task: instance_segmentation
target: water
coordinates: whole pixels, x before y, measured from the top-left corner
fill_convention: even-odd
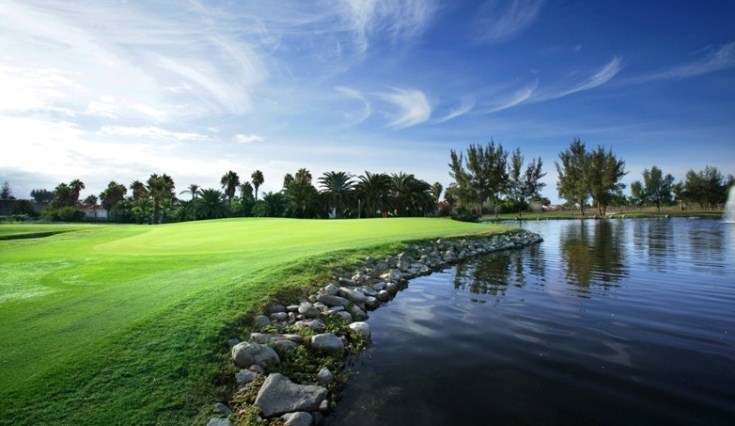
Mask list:
[[[334,413],[327,417],[327,425],[566,425],[570,424],[651,425],[735,425],[735,225],[713,220],[664,220],[566,221],[535,222],[523,225],[545,236],[541,245],[514,252],[494,254],[414,281],[396,299],[371,314],[374,345],[360,356],[353,367],[354,373]]]
[[[730,188],[727,201],[725,206],[724,217],[725,222],[730,223],[735,223],[735,186]]]

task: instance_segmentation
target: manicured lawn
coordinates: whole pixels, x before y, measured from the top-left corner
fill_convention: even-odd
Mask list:
[[[205,424],[206,410],[224,391],[217,378],[226,352],[225,339],[237,333],[227,327],[274,295],[322,279],[331,266],[360,259],[369,251],[377,254],[397,248],[400,241],[506,230],[498,225],[469,224],[442,219],[386,219],[339,221],[319,221],[276,219],[235,219],[152,226],[120,225],[38,225],[0,225],[0,235],[65,232],[40,238],[0,240],[0,424],[81,424],[88,425]]]

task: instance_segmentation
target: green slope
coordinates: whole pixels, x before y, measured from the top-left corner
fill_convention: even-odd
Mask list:
[[[272,295],[291,287],[308,284],[320,274],[320,264],[332,264],[356,258],[355,252],[411,240],[501,230],[498,226],[461,223],[442,219],[415,219],[320,221],[277,219],[234,219],[153,226],[113,225],[83,226],[44,226],[41,231],[19,225],[0,225],[0,235],[44,233],[62,230],[66,232],[41,238],[0,240],[0,424],[178,424],[202,421],[201,408],[217,398],[217,375],[225,349],[221,346],[227,333],[225,328]]]

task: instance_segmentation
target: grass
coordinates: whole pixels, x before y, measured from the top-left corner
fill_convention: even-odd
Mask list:
[[[219,377],[227,351],[224,341],[237,333],[230,327],[269,299],[301,287],[322,283],[332,266],[354,262],[367,253],[381,254],[397,249],[403,241],[507,230],[497,225],[468,224],[441,219],[385,219],[350,221],[316,221],[277,219],[234,219],[153,226],[123,225],[0,225],[0,236],[57,234],[36,238],[0,240],[0,424],[15,425],[103,425],[204,424],[208,407],[227,391]]]

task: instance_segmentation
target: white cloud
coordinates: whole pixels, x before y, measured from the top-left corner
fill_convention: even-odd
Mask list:
[[[478,39],[483,42],[497,42],[506,40],[515,37],[534,23],[540,12],[543,4],[543,0],[491,0],[486,2],[481,8],[480,13],[481,17],[477,21],[477,27]]]
[[[458,117],[466,114],[474,108],[476,104],[476,98],[469,96],[462,98],[459,106],[451,109],[448,114],[437,121],[439,123],[443,123],[451,120]]]
[[[193,141],[206,139],[206,136],[197,133],[189,132],[177,132],[171,131],[157,127],[138,127],[116,126],[105,126],[100,129],[101,133],[109,135],[147,138],[154,139],[174,139],[180,141]]]
[[[668,69],[632,78],[621,82],[623,85],[647,83],[652,81],[675,80],[693,77],[717,71],[735,66],[735,41],[720,46],[716,51],[709,51],[706,56],[696,61],[672,67]]]
[[[432,110],[426,96],[422,91],[414,89],[410,89],[392,88],[392,93],[377,93],[376,96],[386,102],[393,104],[398,110],[393,119],[389,124],[390,127],[398,129],[409,127],[425,122],[430,118]]]
[[[592,89],[604,85],[619,73],[622,68],[622,59],[618,56],[614,56],[609,62],[586,80],[570,88],[562,89],[555,89],[540,93],[532,98],[532,102],[541,102],[556,99],[580,92]]]
[[[245,144],[256,143],[265,141],[265,138],[261,136],[254,134],[247,135],[243,134],[237,134],[235,137],[235,141],[240,144]]]
[[[372,106],[362,92],[354,89],[342,86],[338,86],[334,89],[349,98],[357,101],[362,104],[362,110],[355,112],[345,112],[345,117],[350,121],[350,125],[355,125],[364,121],[370,117],[372,113]]]

